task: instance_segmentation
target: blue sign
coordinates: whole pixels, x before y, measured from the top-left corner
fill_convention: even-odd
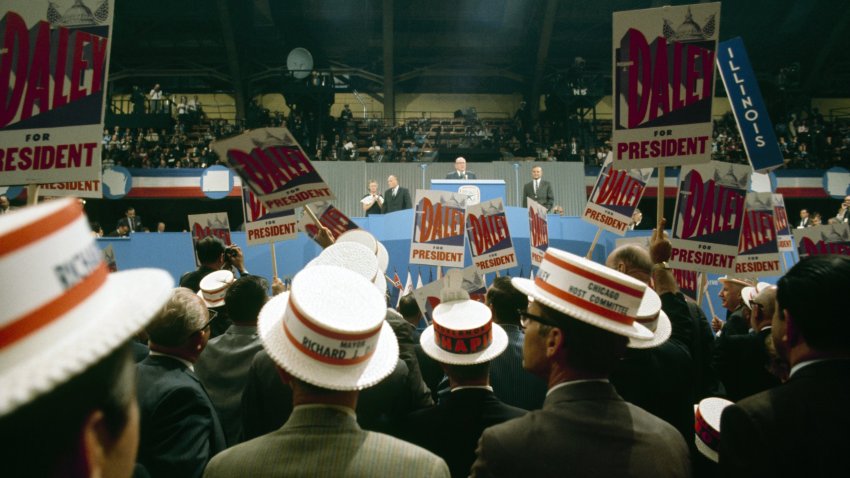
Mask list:
[[[761,93],[741,38],[737,37],[720,43],[717,54],[717,65],[733,110],[750,164],[755,172],[765,172],[783,165],[784,161]]]

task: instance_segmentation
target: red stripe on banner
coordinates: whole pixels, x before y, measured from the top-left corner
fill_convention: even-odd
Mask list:
[[[108,273],[105,263],[101,263],[89,276],[65,291],[64,293],[47,303],[23,316],[16,319],[0,328],[0,349],[12,345],[53,322],[81,303],[95,292],[106,280]]]
[[[642,299],[644,294],[641,291],[615,281],[606,278],[587,270],[579,268],[560,259],[551,254],[546,254],[544,260],[550,262],[559,267],[572,273],[596,282],[610,288],[634,297]]]
[[[207,198],[200,187],[191,186],[193,187],[135,187],[124,197],[129,198]],[[239,188],[235,186],[226,197],[241,197],[241,193]]]
[[[0,236],[0,244],[2,244],[2,249],[0,249],[0,257],[7,255],[19,249],[27,246],[70,224],[74,221],[81,217],[80,210],[80,206],[75,202],[69,202],[69,204],[56,211],[36,222],[28,224],[18,229],[11,231],[4,235]]]
[[[775,192],[782,195],[787,198],[789,197],[796,198],[827,198],[829,197],[826,191],[821,187],[777,187]]]
[[[633,325],[634,319],[624,314],[617,313],[605,308],[574,296],[554,287],[538,278],[535,278],[535,284],[542,289],[568,302],[601,316],[626,325]]]
[[[325,356],[315,352],[306,347],[297,340],[291,333],[284,322],[282,325],[285,334],[292,344],[303,353],[318,361],[329,364],[336,365],[354,365],[362,362],[370,358],[374,354],[375,349],[364,355],[353,359],[342,359]]]
[[[380,331],[383,323],[379,324],[376,328],[369,331],[357,334],[350,334],[341,332],[337,332],[326,329],[304,318],[302,314],[290,299],[289,302],[289,307],[297,319],[304,325],[311,330],[322,336],[339,340],[356,341],[370,338]]]

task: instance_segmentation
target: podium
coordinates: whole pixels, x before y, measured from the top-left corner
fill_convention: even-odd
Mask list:
[[[498,198],[503,199],[503,204],[507,205],[506,190],[505,180],[481,180],[477,179],[461,180],[439,179],[431,179],[431,190],[437,190],[463,194],[467,196],[468,200],[467,205],[472,205]]]

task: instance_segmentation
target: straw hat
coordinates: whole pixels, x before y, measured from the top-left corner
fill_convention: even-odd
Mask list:
[[[698,451],[712,461],[718,462],[718,453],[721,435],[720,430],[720,422],[722,413],[725,408],[734,403],[721,398],[710,397],[700,401],[699,405],[694,405],[695,413],[695,444]]]
[[[630,338],[628,345],[629,348],[638,349],[655,348],[668,340],[672,332],[672,325],[667,315],[661,308],[661,300],[657,293],[650,287],[645,288],[644,297],[639,308],[635,321],[648,329],[654,333],[653,338],[649,340],[642,340]]]
[[[752,309],[751,303],[755,298],[759,294],[771,286],[771,284],[764,282],[758,282],[755,286],[751,286],[745,287],[741,290],[741,296],[745,306],[749,309]]]
[[[119,347],[145,326],[170,295],[174,282],[170,274],[160,269],[136,269],[109,274],[100,250],[94,242],[87,219],[76,200],[62,199],[16,211],[0,217],[0,341],[0,416],[7,414],[81,373]]]
[[[228,270],[219,270],[208,274],[200,281],[200,288],[197,294],[204,302],[208,308],[217,308],[225,305],[225,296],[228,288],[235,280],[233,273]]]
[[[383,296],[372,283],[356,272],[338,266],[316,265],[300,271],[293,279],[291,290],[274,297],[261,310],[258,322],[259,334],[264,347],[276,364],[298,379],[319,387],[332,390],[362,390],[378,383],[395,369],[399,354],[397,340],[389,324],[385,322],[386,304]]]
[[[345,242],[357,242],[367,247],[375,254],[378,259],[378,266],[381,273],[386,273],[389,261],[389,257],[388,252],[384,245],[379,241],[370,233],[363,229],[352,229],[342,234],[336,238],[336,243]]]
[[[513,278],[512,283],[516,288],[535,300],[564,314],[616,334],[639,340],[652,340],[656,334],[635,320],[638,316],[649,317],[660,311],[660,300],[656,303],[650,302],[652,294],[646,295],[647,285],[631,277],[597,263],[564,251],[550,247],[546,251],[535,279]]]
[[[317,265],[329,265],[342,267],[356,272],[372,282],[380,292],[386,293],[387,285],[383,273],[379,269],[378,259],[372,250],[357,242],[338,242],[323,250],[321,254],[309,262],[306,267],[311,267]]]

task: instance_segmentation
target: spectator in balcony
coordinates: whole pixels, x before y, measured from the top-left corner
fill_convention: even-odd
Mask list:
[[[151,107],[151,112],[155,114],[161,113],[163,108],[163,93],[159,84],[156,84],[149,94],[149,98]]]
[[[367,149],[368,158],[367,162],[383,162],[383,149],[378,145],[377,140],[373,140],[371,146]]]
[[[391,138],[387,138],[385,143],[384,154],[385,161],[389,162],[393,162],[397,160],[398,152],[396,146]]]
[[[347,122],[352,120],[353,118],[353,113],[348,104],[345,104],[343,109],[340,114],[339,118],[342,123]]]

